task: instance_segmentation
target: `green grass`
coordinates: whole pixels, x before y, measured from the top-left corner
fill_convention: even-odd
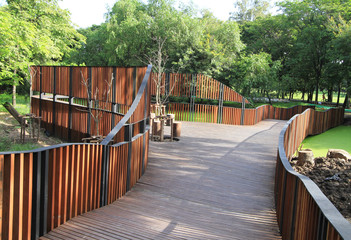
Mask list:
[[[0,152],[5,152],[20,151],[24,151],[31,150],[43,147],[43,146],[37,143],[23,143],[25,144],[17,143],[12,143],[8,141],[5,139],[0,139]]]
[[[300,92],[296,92],[298,93],[294,93],[293,98],[294,99],[298,100],[302,100],[302,93]],[[342,104],[344,102],[346,94],[345,93],[341,93],[339,103]],[[318,101],[323,102],[323,93],[319,91],[318,97]],[[336,103],[337,101],[337,92],[334,92],[333,95],[333,103]],[[315,99],[315,94],[314,92],[312,100],[314,101]],[[304,100],[307,100],[307,94],[305,94]],[[325,94],[325,98],[327,98],[327,94]]]
[[[288,108],[293,107],[299,105],[310,105],[309,103],[299,102],[274,102],[271,104],[275,107],[282,108]],[[263,105],[269,105],[269,103],[255,103],[256,108],[257,107]]]
[[[17,103],[15,108],[19,113],[23,115],[29,113],[30,111],[30,105],[29,100],[30,102],[29,96],[16,95],[16,103]],[[2,94],[0,94],[0,112],[7,112],[7,111],[2,104],[6,102],[8,102],[12,104],[12,95],[4,93]]]
[[[302,143],[304,149],[309,148],[307,149],[312,149],[315,157],[322,157],[326,156],[328,149],[341,149],[345,150],[351,154],[351,146],[350,142],[351,130],[351,126],[340,126],[329,130],[321,134],[314,136],[307,137]]]

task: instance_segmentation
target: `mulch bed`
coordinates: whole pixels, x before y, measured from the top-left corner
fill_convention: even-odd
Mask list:
[[[351,161],[347,161],[343,159],[333,158],[328,158],[314,158],[315,164],[306,163],[302,166],[296,165],[296,159],[291,160],[291,164],[296,171],[308,177],[316,183],[321,190],[347,220],[351,223]]]

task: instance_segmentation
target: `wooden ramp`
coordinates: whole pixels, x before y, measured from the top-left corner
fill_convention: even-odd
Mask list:
[[[114,203],[104,207],[74,218],[47,234],[41,239],[281,239],[277,225],[273,199],[273,186],[278,136],[285,122],[276,120],[267,120],[253,126],[235,126],[200,123],[183,122],[181,140],[178,142],[150,143],[150,155],[149,164],[145,174],[131,191]]]

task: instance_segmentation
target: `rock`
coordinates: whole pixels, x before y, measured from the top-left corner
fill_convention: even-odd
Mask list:
[[[298,153],[298,158],[297,165],[303,166],[303,165],[307,163],[311,165],[314,165],[314,161],[313,152],[309,149],[303,149],[305,150],[300,150]]]
[[[340,149],[329,149],[327,155],[328,158],[337,158],[344,159],[346,161],[351,161],[351,156],[347,151]]]
[[[320,157],[319,158],[315,158],[314,162],[315,160],[315,164],[322,164],[324,161],[324,159]]]

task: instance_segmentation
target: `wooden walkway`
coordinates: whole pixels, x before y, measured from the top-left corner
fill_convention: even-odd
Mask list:
[[[274,209],[273,194],[274,173],[277,150],[278,136],[285,122],[276,120],[266,120],[254,126],[236,126],[183,122],[181,140],[177,142],[159,143],[150,142],[150,153],[149,164],[145,174],[131,191],[114,203],[104,207],[74,218],[47,234],[41,239],[282,239],[279,233]]]

